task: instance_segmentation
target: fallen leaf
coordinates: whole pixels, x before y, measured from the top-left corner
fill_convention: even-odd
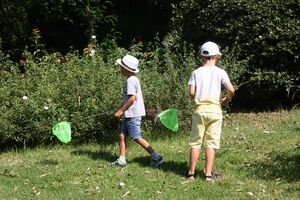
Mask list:
[[[190,180],[185,180],[187,181],[184,181],[180,184],[185,184],[191,182]]]
[[[122,197],[126,197],[130,192],[131,191],[127,191]]]
[[[51,174],[52,173],[45,173],[47,174],[43,174],[39,176],[41,178]]]
[[[247,192],[247,195],[252,196],[253,196],[255,195],[251,192]]]

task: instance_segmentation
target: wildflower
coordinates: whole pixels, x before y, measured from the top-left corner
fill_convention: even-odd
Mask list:
[[[92,98],[91,101],[92,104],[96,104],[96,98]]]
[[[26,59],[20,59],[19,61],[21,64],[26,63],[31,61],[27,59]]]
[[[44,110],[48,110],[50,108],[48,106],[44,106]]]
[[[94,50],[96,49],[91,49],[89,55],[89,56],[93,57],[94,56],[96,51]]]
[[[27,100],[29,98],[27,96],[23,96],[22,98],[23,100]]]
[[[40,33],[40,30],[38,28],[34,28],[32,29],[33,33]]]
[[[96,39],[96,36],[94,35],[91,36],[92,39]]]

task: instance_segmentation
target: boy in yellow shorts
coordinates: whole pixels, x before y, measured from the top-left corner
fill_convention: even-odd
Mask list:
[[[205,158],[205,179],[208,181],[212,181],[220,177],[222,174],[214,173],[212,171],[215,153],[215,150],[220,148],[220,140],[222,125],[222,112],[221,105],[222,105],[230,101],[234,94],[235,90],[231,83],[227,73],[222,69],[216,66],[216,65],[222,54],[220,53],[218,45],[212,42],[205,42],[200,49],[200,55],[203,66],[200,67],[192,72],[188,83],[190,96],[193,98],[195,105],[192,120],[192,127],[190,139],[190,151],[189,164],[188,179],[193,181],[195,177],[194,175],[197,162],[202,144],[206,147]],[[223,98],[221,98],[221,85],[223,84],[227,90],[227,95]]]

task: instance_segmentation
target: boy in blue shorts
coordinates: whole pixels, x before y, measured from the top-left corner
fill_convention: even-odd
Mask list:
[[[116,118],[124,117],[120,129],[119,139],[120,153],[120,157],[114,162],[110,164],[114,165],[118,165],[123,167],[127,164],[125,156],[126,152],[126,145],[125,140],[127,136],[131,137],[135,142],[141,146],[150,154],[151,158],[151,165],[156,167],[163,163],[163,157],[157,154],[154,150],[146,140],[142,138],[141,133],[141,118],[146,115],[142,93],[141,86],[139,80],[136,75],[139,71],[138,67],[139,61],[138,59],[130,55],[126,55],[121,59],[119,59],[115,62],[121,66],[121,74],[127,78],[124,85],[123,92],[123,100],[122,105],[116,113],[114,114]]]
[[[220,148],[220,141],[222,125],[222,118],[223,120],[221,105],[225,104],[230,101],[234,94],[235,89],[234,89],[226,72],[222,69],[216,66],[216,65],[222,54],[220,53],[219,48],[214,42],[205,42],[200,49],[200,56],[203,64],[204,65],[193,71],[190,77],[188,85],[189,85],[189,92],[194,101],[194,110],[192,120],[192,127],[189,145],[190,145],[190,152],[189,163],[188,180],[194,180],[194,175],[197,162],[202,144],[206,147],[205,158],[205,179],[208,181],[216,180],[222,174],[214,173],[212,171],[215,153],[215,150]],[[223,84],[227,91],[227,95],[223,98],[221,98],[221,85]]]

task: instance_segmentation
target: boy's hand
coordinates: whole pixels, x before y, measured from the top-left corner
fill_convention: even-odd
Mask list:
[[[121,118],[123,114],[123,111],[121,110],[119,110],[113,115],[117,118]]]
[[[136,99],[137,98],[133,95],[128,95],[128,99],[122,106],[114,115],[116,118],[121,118],[123,114],[133,103]]]
[[[227,104],[230,100],[229,101],[227,97],[225,97],[221,99],[220,102],[221,106],[223,106]]]

